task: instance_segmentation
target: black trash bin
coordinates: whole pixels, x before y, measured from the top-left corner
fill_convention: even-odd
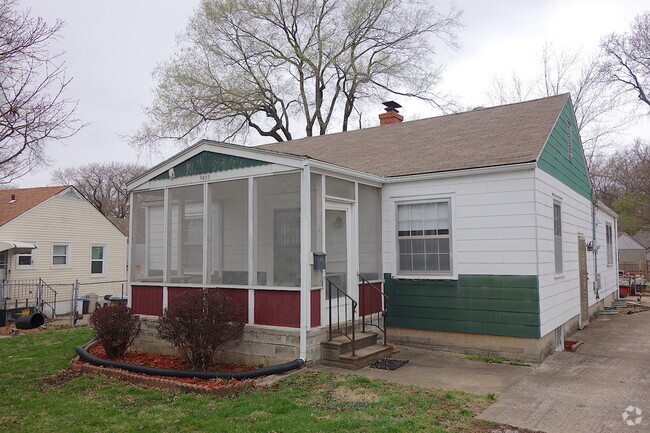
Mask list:
[[[0,327],[4,327],[6,324],[6,310],[0,309]]]
[[[37,328],[45,324],[45,318],[43,314],[37,312],[28,315],[22,316],[15,321],[14,325],[19,329],[32,329]]]

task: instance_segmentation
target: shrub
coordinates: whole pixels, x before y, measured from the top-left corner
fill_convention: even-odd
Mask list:
[[[216,354],[226,342],[239,340],[243,333],[243,323],[236,322],[240,309],[232,298],[215,289],[207,290],[200,290],[194,289],[182,294],[178,299],[173,302],[173,306],[165,310],[159,321],[157,329],[161,338],[170,342],[178,351],[191,368],[198,370],[207,370],[212,366]]]
[[[127,349],[139,333],[141,324],[138,316],[133,313],[131,309],[125,306],[109,306],[94,311],[90,317],[90,323],[94,328],[94,334],[97,341],[104,347],[107,357],[110,359],[118,358],[124,355]]]

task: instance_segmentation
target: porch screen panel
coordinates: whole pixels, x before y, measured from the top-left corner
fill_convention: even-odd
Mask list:
[[[248,180],[237,180],[209,184],[208,233],[208,282],[215,284],[248,285]]]
[[[355,193],[354,182],[352,182],[341,179],[325,176],[325,185],[326,195],[328,196],[353,200],[355,199]]]
[[[133,200],[131,246],[131,260],[130,267],[131,281],[148,282],[162,282],[163,278],[164,258],[163,254],[164,238],[164,219],[163,210],[164,194],[163,190],[134,193]]]
[[[381,253],[382,249],[381,240],[381,189],[369,186],[359,184],[358,189],[359,198],[358,202],[359,208],[359,271],[361,275],[368,280],[376,280],[381,279]]]
[[[311,174],[311,185],[311,244],[312,252],[323,252],[322,237],[323,230],[322,215],[322,175]],[[322,272],[314,270],[312,265],[311,270],[311,287],[314,288],[322,287]]]
[[[204,208],[203,197],[203,185],[196,185],[169,189],[168,220],[168,244],[170,248],[170,252],[167,258],[169,262],[169,272],[168,282],[179,283],[203,283],[203,213]]]
[[[256,228],[255,232],[256,244],[256,284],[262,286],[300,287],[300,173],[262,177],[255,179],[256,201]]]

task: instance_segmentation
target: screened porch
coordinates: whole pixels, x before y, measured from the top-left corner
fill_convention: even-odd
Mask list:
[[[381,286],[381,189],[379,184],[329,172],[318,172],[307,165],[300,170],[246,175],[246,169],[232,170],[232,176],[211,181],[209,174],[199,181],[180,178],[157,181],[160,186],[132,191],[131,243],[129,271],[133,307],[137,313],[157,316],[184,291],[200,288],[216,288],[226,291],[242,306],[242,321],[252,325],[314,328],[325,324],[328,313],[329,298],[345,296],[336,291],[324,290],[326,278],[356,301],[365,285],[359,283],[361,277]],[[314,270],[313,252],[327,253],[326,271]],[[362,311],[381,310],[375,298],[370,304],[359,306]]]

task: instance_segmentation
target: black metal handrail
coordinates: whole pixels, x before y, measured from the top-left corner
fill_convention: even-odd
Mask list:
[[[368,314],[363,314],[361,309],[368,306],[365,302],[365,289],[362,287],[359,294],[361,308],[359,312],[362,324],[362,332],[365,332],[365,325],[373,326],[380,330],[383,334],[384,338],[384,346],[387,346],[387,330],[385,315],[384,316],[383,326],[380,325],[381,314],[386,312],[388,305],[388,301],[389,297],[379,288],[362,276],[361,274],[357,273],[358,276],[362,282],[362,286],[368,286],[374,289],[378,294],[382,296],[382,307],[381,311]],[[377,324],[374,323],[374,317],[377,313]],[[370,315],[370,321],[368,322],[365,318]]]
[[[355,334],[356,314],[356,310],[358,303],[344,291],[325,276],[328,285],[329,307],[329,326],[328,341],[332,341],[332,336],[336,334],[344,336],[352,342],[352,357],[356,357],[355,350],[355,344],[356,338]],[[337,320],[335,329],[333,325],[333,314],[332,310],[333,304],[332,288],[336,289],[336,318]],[[351,337],[347,330],[348,318],[348,299],[351,304],[351,314],[352,324]],[[343,327],[341,327],[341,311],[340,307],[342,297],[344,301],[344,318]]]

